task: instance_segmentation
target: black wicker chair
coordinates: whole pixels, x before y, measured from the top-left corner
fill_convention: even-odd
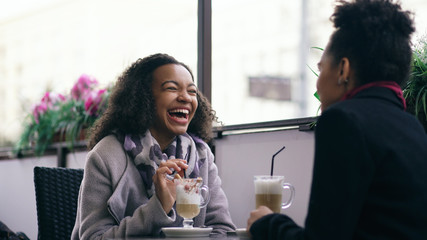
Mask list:
[[[43,240],[56,239],[54,240],[70,239],[75,222],[77,206],[77,202],[80,185],[83,177],[83,169],[58,168],[38,167],[34,167],[34,179],[36,199],[38,226],[38,239]]]

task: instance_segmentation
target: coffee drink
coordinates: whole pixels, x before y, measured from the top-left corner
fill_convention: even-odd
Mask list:
[[[281,210],[290,206],[293,200],[294,196],[294,187],[288,183],[284,183],[284,176],[271,176],[265,175],[267,176],[255,176],[254,179],[256,205],[256,209],[260,206],[266,206],[276,213],[280,213]],[[282,195],[283,189],[288,189],[292,192],[289,199],[286,203],[282,202]]]
[[[185,178],[181,179],[173,179],[176,187],[176,208],[177,214],[184,218],[183,225],[184,228],[192,228],[194,222],[193,222],[192,218],[196,217],[200,213],[200,209],[206,206],[209,201],[209,191],[207,186],[202,186],[203,182],[201,178]],[[206,193],[202,196],[201,192]]]
[[[256,194],[256,208],[258,208],[260,206],[266,206],[276,213],[279,213],[281,209],[282,198],[282,194]]]
[[[200,212],[200,209],[198,204],[176,204],[176,210],[178,214],[184,218],[193,218],[197,216]]]

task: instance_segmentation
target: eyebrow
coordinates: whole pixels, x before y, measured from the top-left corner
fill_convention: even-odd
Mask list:
[[[172,83],[176,85],[177,85],[179,84],[175,81],[173,80],[169,80],[164,82],[160,85],[163,86],[168,83]]]

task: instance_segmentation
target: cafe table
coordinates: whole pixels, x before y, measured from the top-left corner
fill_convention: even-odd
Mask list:
[[[136,238],[116,239],[109,239],[112,240],[157,240],[161,239],[170,240],[181,240],[185,239],[192,240],[240,240],[240,239],[244,240],[248,240],[251,238],[245,237],[247,236],[242,237],[233,232],[234,233],[229,233],[226,235],[212,235],[208,237],[142,237]]]
[[[181,240],[185,239],[192,240],[234,240],[245,239],[249,240],[249,238],[241,238],[237,236],[224,236],[220,237],[177,237],[157,237],[159,238],[153,237],[145,237],[135,238],[117,239],[109,239],[112,240],[157,240],[161,239],[170,240]]]

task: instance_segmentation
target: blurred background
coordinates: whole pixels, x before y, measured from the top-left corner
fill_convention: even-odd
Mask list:
[[[191,67],[197,77],[197,59],[198,1],[190,0],[16,0],[0,2],[0,147],[11,147],[16,143],[22,131],[22,123],[34,105],[40,101],[46,91],[68,94],[80,75],[87,74],[97,79],[102,87],[114,82],[124,69],[137,59],[158,52],[170,54]],[[329,18],[333,11],[334,0],[303,0],[295,1],[273,0],[212,0],[212,103],[222,124],[230,125],[317,116],[319,103],[314,96],[316,77],[309,68],[315,69],[322,51],[312,47],[324,48],[333,29]],[[414,12],[417,31],[413,38],[413,43],[425,35],[427,27],[427,0],[404,0],[402,4],[405,9]]]

